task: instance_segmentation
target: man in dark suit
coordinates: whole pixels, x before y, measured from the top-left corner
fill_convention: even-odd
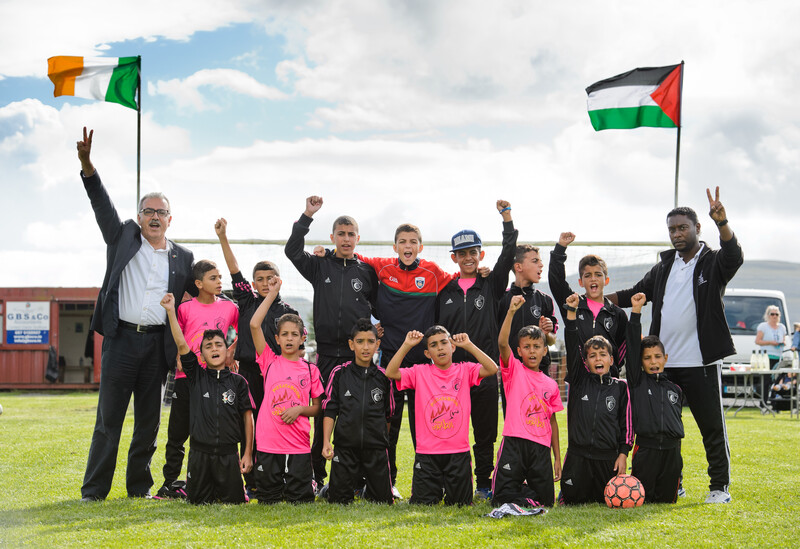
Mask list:
[[[169,368],[174,368],[178,352],[159,301],[167,292],[181,297],[185,290],[193,288],[192,266],[193,256],[190,251],[166,239],[165,234],[171,220],[168,201],[162,193],[149,193],[140,200],[137,220],[121,220],[90,159],[93,133],[83,128],[83,140],[76,142],[82,169],[81,176],[107,248],[107,268],[92,320],[91,329],[104,336],[101,359],[101,377],[96,421],[82,489],[82,501],[105,500],[111,488],[123,422],[132,394],[134,398],[134,429],[128,454],[126,485],[129,497],[150,497],[149,491],[153,483],[150,468],[160,421],[161,388]]]

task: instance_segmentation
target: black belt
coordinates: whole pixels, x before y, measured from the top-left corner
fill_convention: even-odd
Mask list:
[[[164,325],[140,325],[128,322],[120,319],[119,322],[120,327],[140,333],[152,333],[164,330]]]

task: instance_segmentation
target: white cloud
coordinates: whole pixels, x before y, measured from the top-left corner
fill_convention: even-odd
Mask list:
[[[210,31],[230,24],[252,20],[251,9],[255,2],[248,0],[231,0],[224,2],[215,2],[208,0],[175,0],[167,2],[159,0],[140,0],[134,5],[123,7],[117,3],[97,0],[77,0],[67,3],[55,0],[41,0],[29,3],[0,2],[0,21],[2,25],[0,36],[0,51],[7,53],[0,57],[0,74],[7,76],[46,76],[46,58],[57,55],[98,56],[107,48],[106,44],[141,38],[152,40],[160,37],[172,40],[186,40],[197,31]]]
[[[203,69],[184,79],[159,80],[154,84],[148,82],[148,95],[164,95],[173,100],[179,109],[189,109],[198,111],[213,110],[219,110],[220,107],[213,103],[206,97],[200,93],[200,87],[208,87],[220,90],[228,90],[239,94],[261,99],[274,100],[282,100],[287,98],[286,94],[273,87],[262,84],[246,73],[232,69]]]

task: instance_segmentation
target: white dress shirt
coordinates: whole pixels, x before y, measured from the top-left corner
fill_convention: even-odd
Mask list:
[[[119,318],[124,321],[145,326],[166,324],[166,311],[159,303],[167,292],[169,276],[169,254],[171,250],[171,244],[168,240],[165,249],[155,249],[146,239],[142,239],[141,247],[122,272],[120,283],[119,300]]]
[[[693,292],[693,277],[695,265],[704,247],[702,243],[700,248],[693,258],[686,263],[677,252],[667,280],[661,313],[661,325],[659,337],[664,345],[668,358],[667,367],[694,367],[703,366],[702,354],[700,348],[697,329],[697,315]]]

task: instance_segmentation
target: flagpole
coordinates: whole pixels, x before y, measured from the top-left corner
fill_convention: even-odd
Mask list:
[[[138,213],[140,197],[140,179],[141,147],[141,104],[142,100],[141,79],[141,56],[138,56],[139,60],[139,74],[137,88],[138,95],[137,118],[137,169],[136,210]]]
[[[675,178],[674,201],[674,207],[678,208],[678,191],[679,173],[680,151],[680,145],[682,122],[682,101],[683,95],[682,90],[683,84],[684,62],[682,59],[681,63],[679,101],[680,101],[678,113],[678,119],[676,151]]]

